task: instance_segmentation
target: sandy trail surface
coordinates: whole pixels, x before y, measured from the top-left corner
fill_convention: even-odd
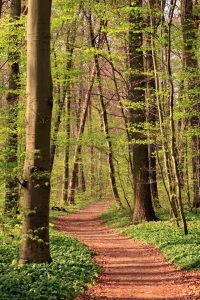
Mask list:
[[[100,213],[108,207],[110,201],[105,201],[90,205],[80,212],[66,215],[67,216],[59,217],[54,221],[55,228],[58,230],[74,236],[80,241],[85,244],[91,249],[96,251],[95,261],[104,268],[101,273],[97,284],[90,287],[88,291],[84,294],[84,299],[103,300],[127,300],[166,299],[181,300],[200,299],[200,273],[180,270],[165,259],[158,249],[152,246],[136,241],[129,239],[122,235],[120,235],[102,225],[99,219]],[[77,300],[82,298],[76,297]]]

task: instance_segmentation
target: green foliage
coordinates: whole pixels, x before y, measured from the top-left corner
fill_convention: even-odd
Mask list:
[[[108,210],[102,213],[100,218],[101,218],[102,223],[106,224],[110,227],[112,228],[117,227],[121,227],[125,226],[129,223],[131,219],[131,215],[130,211],[128,207],[124,208],[124,207],[119,208],[117,207],[115,202],[112,202]]]
[[[92,261],[91,256],[95,254],[84,245],[80,243],[73,237],[50,230],[50,249],[53,262],[51,264],[47,263],[39,264],[17,265],[19,248],[20,243],[19,238],[15,238],[3,239],[3,243],[0,244],[0,288],[1,292],[0,297],[1,300],[14,299],[30,299],[28,300],[43,299],[53,300],[60,299],[73,299],[75,294],[80,295],[85,291],[88,285],[94,282],[97,278],[100,268]]]
[[[119,210],[113,203],[108,210],[101,215],[102,222],[105,223],[110,227],[125,227],[123,228],[118,228],[117,232],[127,235],[130,238],[138,240],[145,243],[148,243],[159,248],[166,258],[170,260],[171,262],[184,269],[189,269],[200,270],[200,261],[199,257],[200,245],[200,238],[199,234],[200,230],[200,212],[198,211],[197,215],[187,211],[187,218],[189,234],[184,236],[182,227],[177,227],[175,221],[168,221],[169,211],[167,210],[161,210],[157,215],[163,221],[143,223],[138,225],[130,225],[131,219],[131,215],[127,209],[123,209]]]

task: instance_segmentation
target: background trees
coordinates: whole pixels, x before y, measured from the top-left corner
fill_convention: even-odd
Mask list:
[[[2,8],[0,49],[1,65],[0,71],[1,97],[2,95],[0,118],[1,145],[0,160],[1,171],[0,178],[2,198],[1,207],[7,207],[9,177],[17,183],[15,189],[20,209],[29,189],[20,192],[24,179],[31,183],[33,195],[37,194],[38,204],[27,208],[34,210],[41,201],[40,187],[44,184],[46,193],[45,200],[49,197],[49,187],[51,182],[50,206],[65,206],[68,195],[68,203],[87,200],[93,198],[115,197],[121,207],[128,206],[132,213],[134,222],[156,219],[154,210],[159,207],[157,199],[162,207],[168,207],[175,218],[179,216],[180,207],[191,206],[191,199],[198,199],[199,191],[199,73],[198,61],[199,55],[198,4],[191,2],[174,3],[174,12],[170,16],[170,4],[164,1],[154,6],[154,1],[145,2],[123,1],[80,1],[54,0],[52,4],[51,40],[50,56],[53,84],[53,106],[51,128],[51,156],[50,167],[48,155],[45,167],[41,166],[44,146],[30,144],[35,131],[27,132],[27,145],[25,150],[25,83],[28,77],[26,55],[26,29],[27,21],[22,8],[20,20],[10,15],[12,1],[3,2]],[[50,126],[51,96],[49,91],[47,109],[49,115],[40,114],[40,121],[36,121],[36,137],[48,144],[50,136],[46,133],[44,138],[40,138],[42,128],[47,127],[48,133]],[[46,176],[33,179],[41,181],[36,183],[27,178],[23,178],[24,158],[25,151],[31,161],[30,166],[38,166]],[[19,99],[15,118],[11,118],[11,110],[6,107],[6,95],[12,95]],[[19,64],[19,71],[14,81],[17,86],[16,92],[12,92],[13,88],[9,84],[9,68]],[[8,164],[8,159],[15,150],[15,164]],[[12,152],[9,145],[11,135],[16,137]],[[37,75],[46,87],[50,88],[39,71]],[[32,102],[26,107],[33,113]],[[49,74],[50,70],[46,65],[44,72]],[[41,67],[47,56],[41,58]],[[30,165],[26,159],[25,171]],[[34,67],[31,72],[32,87]],[[87,98],[87,109],[83,106]],[[11,191],[9,195],[14,196],[15,192]],[[23,0],[22,7],[27,4]],[[12,120],[12,128],[8,130]],[[45,218],[48,223],[47,212]],[[38,52],[40,47],[35,46]],[[83,127],[82,117],[84,121],[84,132]]]

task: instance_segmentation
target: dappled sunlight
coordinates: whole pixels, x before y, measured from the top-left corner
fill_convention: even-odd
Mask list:
[[[88,206],[86,209],[79,213],[73,214],[58,218],[54,222],[56,229],[63,231],[68,234],[73,235],[80,241],[84,243],[98,254],[95,257],[96,262],[104,267],[97,285],[92,287],[85,295],[85,299],[111,299],[115,300],[136,299],[167,299],[180,300],[197,299],[192,290],[193,286],[191,282],[193,279],[193,273],[188,273],[179,269],[167,261],[159,251],[153,246],[129,239],[122,235],[115,233],[113,229],[109,229],[103,226],[99,219],[102,210],[107,207],[109,202],[103,202]]]

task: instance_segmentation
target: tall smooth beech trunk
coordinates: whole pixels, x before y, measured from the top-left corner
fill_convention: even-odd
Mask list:
[[[16,212],[18,208],[18,181],[15,172],[12,172],[17,165],[17,143],[18,145],[17,136],[17,109],[19,97],[18,91],[19,87],[19,65],[18,58],[19,54],[16,52],[12,53],[12,52],[8,54],[13,56],[13,62],[9,65],[8,69],[9,77],[9,91],[6,99],[7,101],[7,106],[9,110],[7,121],[7,127],[9,130],[8,136],[7,143],[8,154],[6,160],[8,170],[5,179],[6,192],[5,197],[5,212],[10,213],[11,211]],[[21,10],[21,0],[12,0],[10,10],[10,22],[14,22],[20,18]],[[18,39],[16,35],[10,35],[11,43],[15,44],[17,49],[17,41]]]
[[[20,253],[19,264],[29,263],[34,262],[39,263],[46,262],[51,262],[51,258],[49,248],[49,210],[50,188],[50,140],[51,120],[53,99],[52,96],[52,84],[50,64],[50,32],[51,0],[29,0],[29,5],[27,31],[27,93],[26,126],[26,155],[24,171],[24,206],[22,243]]]
[[[130,78],[130,100],[133,104],[133,108],[130,109],[129,116],[130,124],[137,130],[132,133],[131,137],[133,140],[132,144],[133,162],[133,171],[134,193],[134,205],[133,216],[132,218],[134,223],[156,220],[156,217],[153,209],[150,189],[149,174],[149,168],[148,151],[147,138],[144,134],[140,132],[141,128],[141,124],[145,122],[146,118],[145,113],[140,105],[144,105],[145,101],[144,82],[144,77],[143,72],[144,68],[143,63],[143,53],[141,49],[143,40],[141,27],[139,27],[142,20],[141,12],[136,13],[135,8],[142,8],[142,0],[138,0],[137,4],[132,4],[130,0],[130,6],[132,9],[130,15],[129,47],[129,51],[130,67],[132,71]],[[138,108],[134,108],[134,104],[139,104]]]

